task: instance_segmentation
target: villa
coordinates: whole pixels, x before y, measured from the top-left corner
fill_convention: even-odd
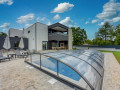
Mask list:
[[[49,26],[38,22],[36,22],[36,23],[32,25],[25,29],[23,27],[23,30],[20,30],[11,28],[8,33],[9,37],[11,37],[22,38],[20,37],[27,38],[28,40],[28,49],[30,50],[34,50],[38,51],[43,50],[60,49],[67,49],[71,50],[72,48],[72,29],[68,28],[68,27],[63,25],[59,23],[56,23]]]

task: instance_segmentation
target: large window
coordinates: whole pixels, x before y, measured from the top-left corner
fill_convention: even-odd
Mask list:
[[[47,41],[43,41],[42,44],[42,46],[43,50],[47,50]]]

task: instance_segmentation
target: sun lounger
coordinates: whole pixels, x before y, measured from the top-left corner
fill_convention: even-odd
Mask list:
[[[0,52],[0,64],[2,60],[4,60],[8,59],[10,62],[10,58],[6,57],[3,56],[2,52]]]
[[[29,55],[21,54],[19,50],[16,50],[14,51],[17,57],[23,57],[23,58],[28,56]]]

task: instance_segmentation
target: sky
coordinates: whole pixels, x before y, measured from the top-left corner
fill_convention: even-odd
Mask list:
[[[120,24],[120,0],[0,0],[0,32],[5,32],[7,33],[10,28],[14,28],[22,30],[23,28],[27,28],[28,27],[36,22],[40,22],[44,24],[50,25],[58,22],[65,25],[69,27],[79,27],[86,30],[88,37],[88,39],[94,39],[95,37],[95,32],[97,32],[100,27],[106,22],[108,21],[109,22],[113,25],[115,25]]]

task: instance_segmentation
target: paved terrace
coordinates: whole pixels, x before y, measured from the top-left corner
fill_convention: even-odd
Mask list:
[[[24,62],[24,59],[13,59],[13,60],[0,63],[0,90],[49,90],[74,90],[74,87],[71,87],[58,80],[57,80],[43,72],[31,66]],[[120,66],[115,58],[112,53],[105,53],[105,72],[104,77],[103,90],[120,90]],[[51,82],[51,78],[55,83],[49,83]]]

